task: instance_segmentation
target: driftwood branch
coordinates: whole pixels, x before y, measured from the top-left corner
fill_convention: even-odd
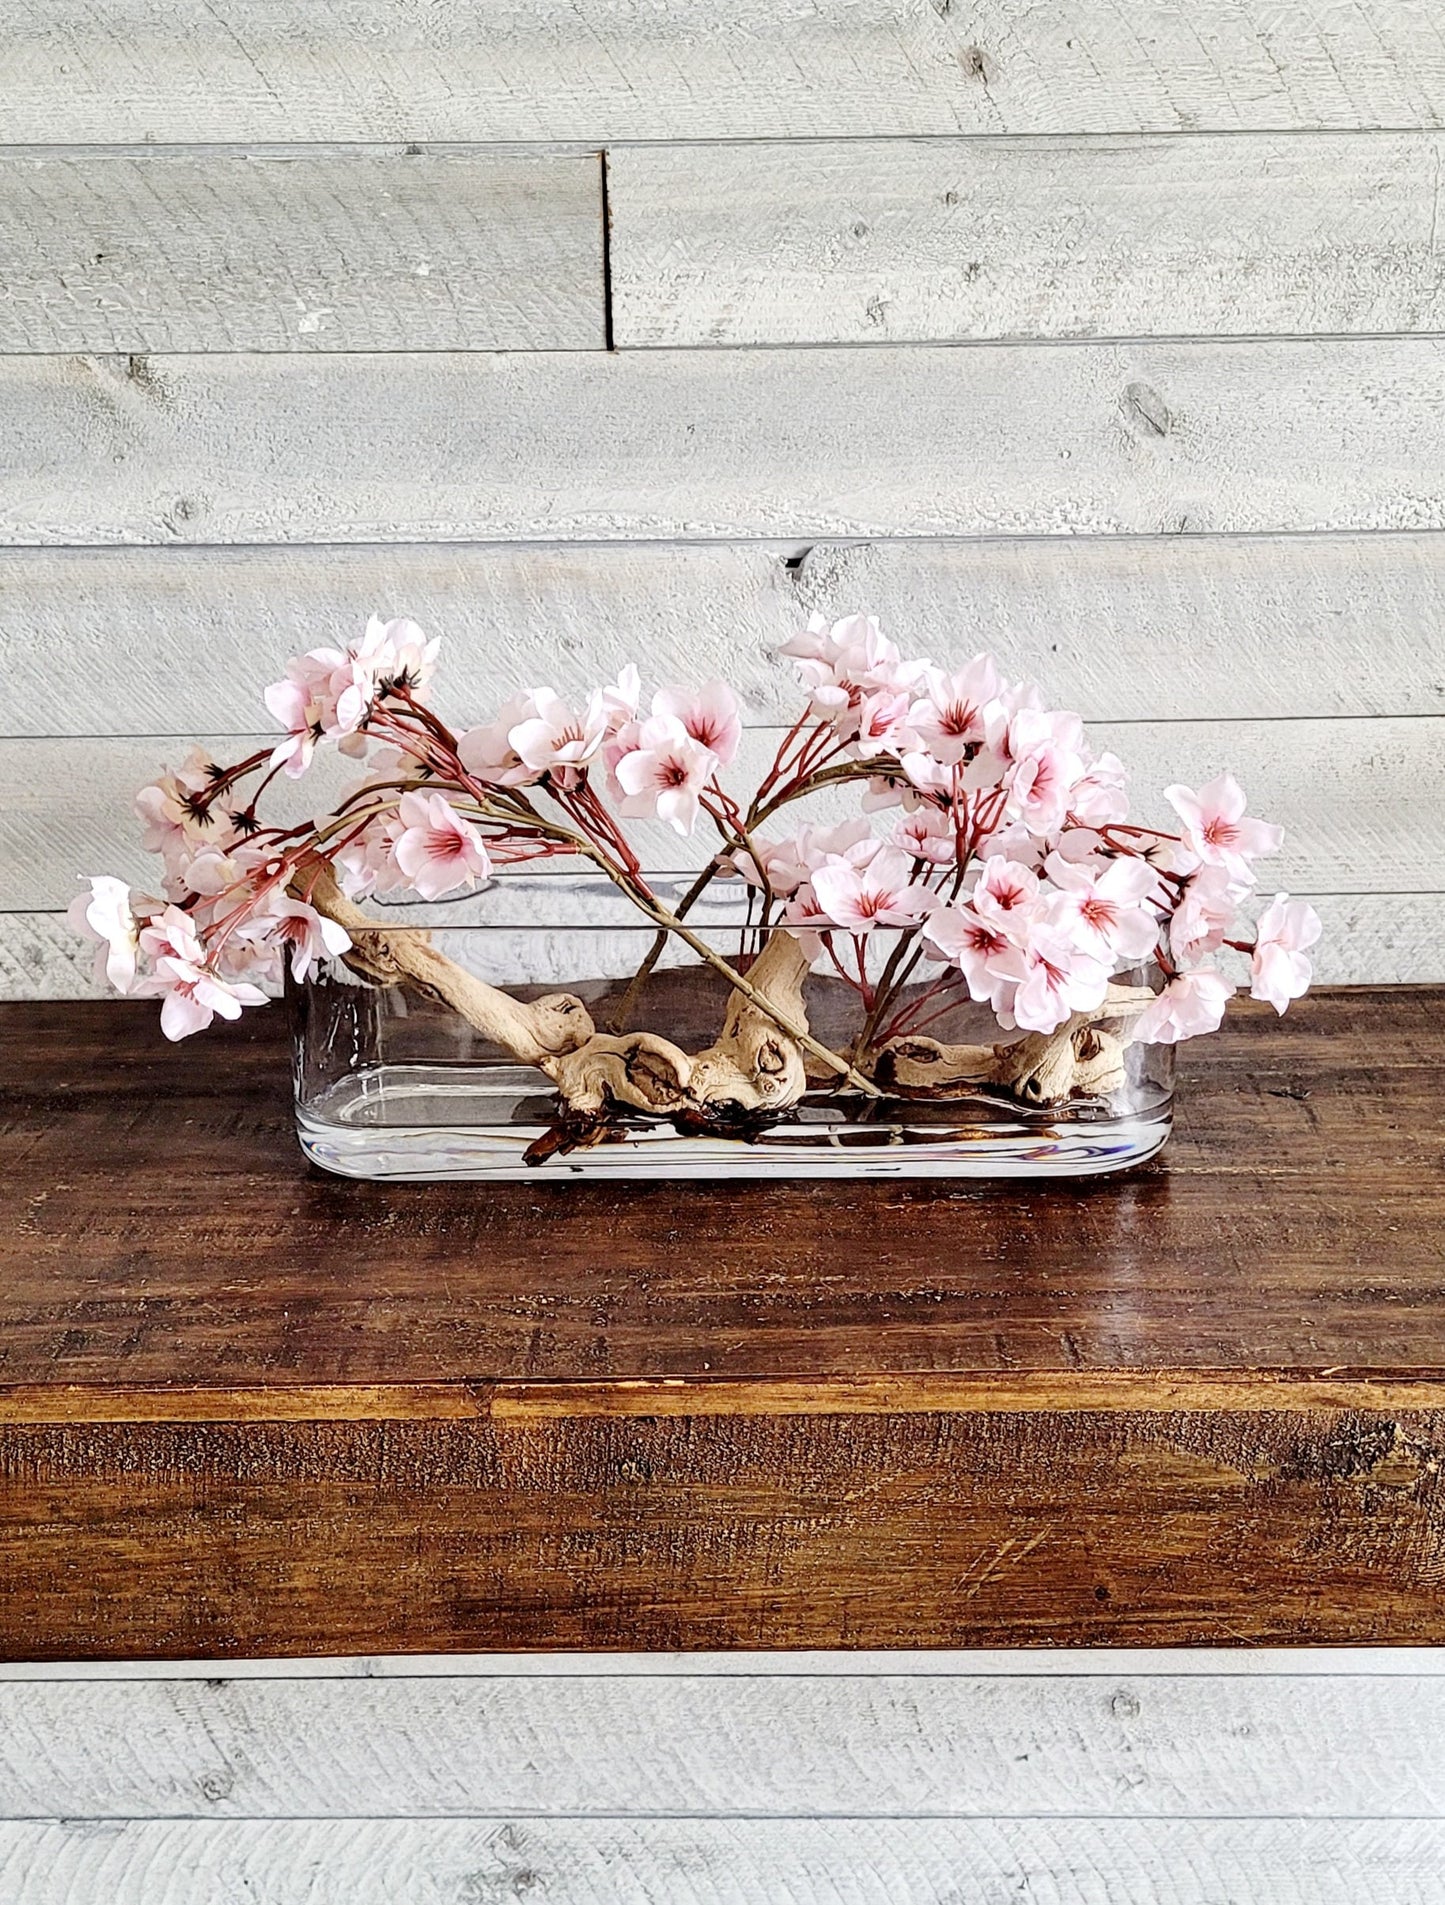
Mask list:
[[[618,1107],[676,1120],[688,1129],[744,1132],[798,1102],[807,1084],[800,1041],[771,1015],[776,1013],[808,1036],[802,989],[809,965],[791,934],[777,933],[730,998],[720,1039],[695,1059],[658,1034],[642,1031],[616,1035],[598,1032],[582,1000],[565,992],[523,1003],[481,980],[437,949],[423,930],[389,928],[375,921],[343,894],[328,863],[318,858],[297,874],[293,889],[348,931],[354,942],[345,962],[364,977],[383,985],[404,984],[447,1005],[484,1037],[553,1080],[563,1106],[558,1139],[542,1148],[539,1157],[598,1140]]]
[[[1129,1024],[1155,996],[1149,989],[1111,984],[1102,1005],[1091,1012],[1076,1014],[1053,1034],[1031,1034],[1013,1042],[990,1045],[949,1045],[921,1036],[892,1039],[880,1053],[874,1071],[878,1081],[899,1092],[937,1097],[966,1095],[984,1086],[1005,1090],[1023,1102],[1041,1106],[1061,1103],[1073,1095],[1106,1096],[1124,1083],[1124,1052]]]

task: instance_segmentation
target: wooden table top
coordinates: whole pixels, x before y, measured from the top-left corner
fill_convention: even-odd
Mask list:
[[[1355,1378],[1445,1385],[1445,987],[1323,991],[1284,1019],[1246,1004],[1218,1037],[1182,1049],[1177,1131],[1160,1159],[1130,1174],[1069,1184],[604,1184],[570,1181],[550,1167],[525,1184],[376,1184],[334,1180],[305,1165],[292,1132],[284,1014],[275,1008],[173,1047],[161,1041],[153,1008],[119,1002],[0,1007],[0,1407],[13,1421],[84,1416],[79,1390],[131,1397],[114,1412],[146,1414],[145,1391],[178,1391],[254,1393],[254,1411],[306,1414],[306,1390],[351,1388],[355,1411],[444,1416],[520,1396],[545,1413],[550,1385],[564,1385],[572,1413],[596,1384],[613,1409],[708,1411],[710,1386],[728,1378],[732,1410],[754,1383],[855,1406],[891,1406],[922,1384],[1004,1399],[1033,1393],[1105,1400],[1122,1383],[1133,1407],[1185,1388],[1263,1381],[1347,1393]]]

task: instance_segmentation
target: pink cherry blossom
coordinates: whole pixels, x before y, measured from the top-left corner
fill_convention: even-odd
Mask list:
[[[856,867],[864,867],[883,845],[872,833],[868,820],[860,817],[828,827],[807,823],[794,835],[776,843],[754,836],[768,890],[777,898],[791,899],[808,880],[812,872],[832,859],[843,858]],[[757,867],[745,848],[731,855],[731,862],[750,884],[761,885]],[[805,910],[811,915],[811,903]]]
[[[1107,862],[1100,871],[1067,860],[1056,852],[1047,861],[1048,877],[1062,895],[1055,912],[1065,929],[1085,949],[1115,962],[1134,963],[1151,955],[1157,946],[1159,921],[1147,904],[1159,889],[1158,875],[1144,862],[1126,855]]]
[[[904,805],[916,805],[919,795],[941,803],[951,803],[955,789],[956,773],[955,769],[937,760],[933,754],[920,749],[907,749],[900,754],[900,764],[909,782],[909,790],[904,790]],[[890,804],[897,804],[897,793]]]
[[[125,882],[110,876],[94,876],[87,882],[91,891],[75,896],[66,913],[71,927],[100,944],[96,957],[96,975],[124,994],[134,991],[137,983],[137,955],[141,928],[132,905],[131,890]]]
[[[972,999],[989,1004],[1001,1016],[1012,1021],[1012,1000],[1018,984],[1011,971],[1000,967],[999,960],[1012,949],[1010,940],[996,923],[983,918],[970,907],[962,904],[938,907],[926,920],[922,934],[946,960],[963,972]]]
[[[1220,947],[1233,925],[1244,888],[1221,866],[1204,866],[1194,872],[1180,894],[1169,924],[1169,944],[1174,960],[1190,965]]]
[[[539,778],[542,770],[530,767],[521,758],[511,741],[512,732],[537,718],[537,703],[534,694],[519,694],[509,699],[492,722],[467,730],[458,739],[458,757],[469,774],[487,785],[512,787],[530,784]]]
[[[439,639],[429,639],[415,621],[405,617],[388,620],[373,616],[369,621],[361,643],[348,654],[356,666],[352,686],[369,700],[395,695],[403,691],[415,697],[425,688],[435,671],[435,661],[440,645]]]
[[[540,689],[534,694],[535,715],[518,723],[509,734],[510,745],[525,766],[537,773],[555,773],[565,785],[576,781],[582,771],[597,758],[607,738],[608,724],[607,710],[601,693],[593,693],[584,712],[576,713],[551,689]]]
[[[984,863],[994,859],[1008,860],[1027,870],[1041,870],[1051,844],[1045,839],[1034,835],[1020,822],[1005,822],[994,832],[985,836],[979,847],[979,856]]]
[[[360,835],[350,840],[335,853],[333,864],[338,883],[349,898],[355,899],[398,891],[407,885],[407,877],[397,865],[393,856],[393,848],[401,829],[396,816],[381,816],[368,825]]]
[[[1034,834],[1049,834],[1060,830],[1069,812],[1073,793],[1085,772],[1082,732],[1077,716],[1026,709],[1015,714],[1004,731],[1002,754],[1008,765],[1005,777],[1008,816],[1022,821]]]
[[[1315,910],[1303,901],[1292,900],[1282,892],[1275,897],[1258,922],[1252,962],[1251,997],[1270,1003],[1282,1015],[1290,1002],[1307,991],[1312,975],[1311,963],[1304,953],[1319,940],[1323,926]]]
[[[741,740],[742,727],[737,698],[723,681],[714,680],[695,690],[663,689],[654,696],[652,707],[654,716],[674,718],[679,721],[690,737],[713,754],[721,765],[730,764],[736,757]]]
[[[921,806],[899,818],[893,834],[893,844],[912,858],[936,865],[952,864],[957,856],[957,838],[955,830],[947,814],[934,806]]]
[[[1001,695],[1002,683],[991,657],[979,654],[958,673],[948,674],[931,667],[923,678],[924,697],[913,703],[908,721],[924,750],[940,763],[953,766],[962,761],[968,749],[985,738],[984,709]]]
[[[994,857],[985,860],[980,874],[969,897],[973,910],[983,919],[996,927],[1012,940],[1021,940],[1027,933],[1029,919],[1040,897],[1041,883],[1038,874],[1028,867],[1008,858]]]
[[[1165,789],[1165,797],[1182,820],[1186,845],[1205,864],[1224,868],[1234,880],[1252,884],[1254,878],[1250,863],[1253,859],[1277,851],[1283,842],[1283,830],[1274,824],[1245,817],[1246,797],[1237,780],[1223,773],[1196,793],[1181,784]]]
[[[853,750],[861,759],[868,759],[884,752],[898,752],[911,747],[915,737],[908,725],[911,697],[907,691],[881,689],[861,696],[856,705],[851,740]]]
[[[614,683],[602,687],[601,694],[608,738],[612,737],[636,718],[641,694],[641,681],[637,666],[629,663],[621,669]]]
[[[1044,1034],[1054,1032],[1075,1013],[1095,1010],[1105,998],[1112,965],[1079,945],[1071,935],[1070,923],[1056,899],[1034,909],[1029,918],[1026,937],[998,956],[994,963],[999,974],[1017,981],[1010,1012],[1017,1027]]]
[[[142,930],[139,937],[140,950],[152,959],[155,971],[154,987],[163,994],[161,1025],[164,1035],[172,1042],[209,1026],[215,1016],[231,1019],[239,1017],[244,1005],[264,1004],[267,996],[255,985],[221,978],[212,968],[190,917],[178,907],[169,906]]]
[[[474,825],[458,814],[442,793],[408,792],[400,798],[397,815],[400,830],[391,849],[396,865],[422,899],[435,900],[459,887],[471,888],[478,880],[485,881],[491,877],[492,865],[483,837]]]
[[[781,652],[798,660],[800,674],[811,689],[813,711],[838,725],[840,732],[849,734],[856,721],[856,706],[866,693],[883,690],[897,691],[912,688],[928,664],[903,662],[897,648],[883,637],[877,617],[857,615],[844,618],[831,625],[815,613],[805,632],[782,645]]]
[[[632,729],[634,744],[614,760],[613,773],[623,795],[621,813],[635,817],[658,816],[682,835],[691,834],[698,817],[700,796],[718,769],[717,756],[688,733],[681,720],[669,715],[656,715]]]
[[[861,868],[844,856],[832,856],[811,874],[811,888],[817,906],[826,920],[852,934],[867,935],[875,926],[905,927],[917,924],[938,903],[932,891],[912,883],[912,865],[907,856],[894,848],[880,847]]]
[[[368,715],[375,692],[375,682],[369,668],[358,661],[356,651],[322,647],[287,662],[284,678],[263,690],[266,706],[287,733],[272,754],[272,765],[284,765],[287,775],[298,778],[309,767],[316,745],[323,740],[351,743],[350,752],[362,744],[356,733]]]
[[[1128,815],[1127,775],[1123,762],[1111,752],[1105,752],[1091,761],[1083,777],[1075,783],[1069,797],[1070,814],[1085,828],[1094,828],[1123,822]]]
[[[192,746],[176,772],[163,771],[156,781],[140,789],[134,799],[134,811],[142,823],[142,843],[147,851],[164,854],[169,869],[177,867],[202,845],[227,845],[235,836],[228,816],[218,799],[209,798],[220,771],[203,750]]]
[[[1134,1021],[1133,1037],[1137,1042],[1170,1044],[1215,1031],[1221,1023],[1228,1000],[1237,988],[1217,968],[1201,967],[1175,976]]]
[[[318,913],[313,907],[280,891],[272,891],[236,930],[236,937],[244,942],[263,942],[289,951],[293,978],[303,982],[319,962],[345,954],[353,945],[350,936],[340,924]]]

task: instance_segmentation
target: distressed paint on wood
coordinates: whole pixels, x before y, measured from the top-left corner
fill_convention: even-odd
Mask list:
[[[0,550],[0,669],[9,688],[2,716],[11,736],[244,732],[260,719],[259,685],[278,677],[288,655],[353,638],[367,613],[410,614],[443,637],[443,702],[466,718],[538,683],[613,678],[625,661],[639,660],[650,683],[727,677],[755,721],[791,722],[798,706],[798,675],[775,651],[814,611],[833,616],[871,608],[906,650],[960,659],[987,646],[1010,672],[1040,679],[1051,700],[1095,721],[1445,713],[1445,534],[1421,535],[1052,539],[816,545],[799,558],[765,545],[442,546]]]
[[[0,544],[494,540],[1153,533],[1288,529],[1421,529],[1445,526],[1445,338],[791,351],[0,358]]]
[[[291,1900],[303,1874],[305,1905],[470,1905],[524,1897],[538,1905],[672,1905],[683,1899],[742,1905],[764,1898],[803,1905],[936,1905],[944,1899],[1020,1896],[1126,1905],[1355,1905],[1436,1905],[1445,1829],[1439,1821],[1140,1821],[1036,1819],[1024,1821],[720,1820],[583,1821],[488,1818],[466,1820],[219,1822],[204,1819],[102,1824],[77,1819],[0,1827],[0,1884],[28,1905],[72,1905],[92,1897],[113,1905],[230,1905],[234,1899]]]
[[[336,1679],[9,1683],[0,1692],[0,1819],[272,1818],[533,1816],[1034,1817],[1056,1811],[1120,1818],[1415,1818],[1445,1814],[1445,1766],[1426,1744],[1445,1730],[1445,1680],[1341,1680],[1283,1674],[1252,1684],[1233,1677],[971,1677],[694,1677],[683,1669],[671,1677]],[[320,1752],[297,1752],[305,1740],[327,1743]]]
[[[1311,955],[1318,984],[1384,984],[1445,983],[1445,893],[1400,893],[1362,895],[1311,894],[1310,901],[1323,920],[1323,938]],[[50,912],[0,912],[0,1001],[100,1000],[114,997],[113,990],[95,973],[94,946],[77,938],[62,915]]]
[[[1136,815],[1177,830],[1162,790],[1177,781],[1197,787],[1228,767],[1238,775],[1256,811],[1284,825],[1288,834],[1281,854],[1260,866],[1260,877],[1302,893],[1445,892],[1445,717],[1322,721],[1097,723],[1089,731],[1094,747],[1117,751],[1129,767]],[[153,737],[0,741],[0,912],[63,910],[89,873],[112,871],[146,891],[159,863],[142,849],[131,805],[136,791],[165,765],[178,765],[188,742]],[[287,820],[305,817],[355,779],[354,764],[330,753],[302,782],[272,787],[267,810]],[[665,870],[701,866],[716,845],[708,830],[684,841],[661,823],[638,823],[631,831],[647,864]],[[756,784],[782,737],[777,729],[751,729],[726,780],[740,790]],[[224,762],[262,746],[267,736],[195,737]],[[844,792],[797,809],[798,819],[855,811]]]
[[[56,151],[0,154],[0,352],[292,351],[469,349],[600,349],[603,344],[602,212],[598,158],[587,154],[298,149],[278,151]]]
[[[618,346],[693,346],[994,339],[1440,331],[1445,325],[1445,254],[1435,248],[1443,148],[1435,134],[1259,136],[655,146],[616,150],[608,159],[614,330]]]
[[[285,0],[28,0],[10,22],[0,139],[19,143],[287,139],[669,139],[947,133],[1436,126],[1445,124],[1445,37],[1431,0],[1280,0],[1264,12],[1246,0],[1195,0],[1186,11],[1164,0],[1071,0],[1046,8],[999,0],[962,7],[881,0],[739,0],[704,20],[681,0],[637,10],[597,0],[490,0],[484,18],[461,0],[440,0],[420,14],[404,0],[314,0],[302,34]]]

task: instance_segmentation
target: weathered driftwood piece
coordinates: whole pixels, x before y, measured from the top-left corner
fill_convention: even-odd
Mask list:
[[[694,1060],[690,1089],[697,1104],[717,1107],[733,1106],[745,1114],[777,1114],[798,1102],[808,1085],[803,1048],[748,997],[736,991],[731,995],[720,1038]],[[808,1024],[803,989],[810,965],[794,935],[776,930],[746,975],[751,986],[793,1024],[806,1028]]]
[[[541,1070],[556,1083],[568,1109],[583,1117],[597,1114],[612,1101],[665,1116],[684,1102],[691,1061],[678,1047],[652,1033],[639,1032],[620,1037],[599,1034],[582,1000],[564,992],[523,1003],[474,976],[433,946],[426,932],[382,927],[343,894],[325,863],[313,863],[296,884],[317,909],[344,926],[354,941],[346,962],[361,974],[383,984],[405,984],[450,1006],[470,1025],[525,1064]]]
[[[658,1034],[641,1031],[618,1035],[598,1032],[582,1000],[565,993],[522,1003],[474,976],[434,947],[425,931],[389,929],[372,919],[342,893],[328,864],[314,861],[294,884],[312,904],[347,929],[354,941],[346,963],[381,984],[405,984],[447,1004],[476,1030],[555,1082],[564,1109],[556,1137],[539,1156],[601,1140],[611,1114],[619,1107],[679,1120],[690,1129],[739,1130],[786,1109],[800,1098],[807,1082],[800,1045],[763,1008],[771,1004],[794,1025],[807,1027],[802,989],[809,965],[791,934],[776,933],[747,974],[749,993],[733,992],[719,1039],[695,1060]]]
[[[1027,1104],[1055,1105],[1078,1093],[1104,1097],[1124,1083],[1124,1054],[1128,1024],[1155,996],[1148,988],[1111,985],[1101,1006],[1087,1013],[1076,1014],[1053,1034],[1030,1034],[1016,1041],[991,1045],[948,1045],[922,1035],[891,1040],[879,1055],[874,1072],[879,1082],[901,1092],[932,1096],[964,1095],[983,1086],[1004,1089]]]

